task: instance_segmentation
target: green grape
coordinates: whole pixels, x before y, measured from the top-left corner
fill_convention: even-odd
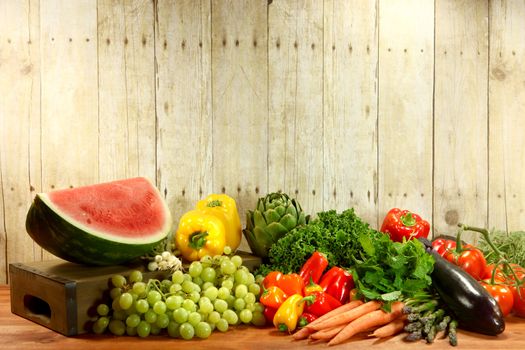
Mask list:
[[[228,255],[230,255],[232,252],[232,248],[230,246],[226,245],[223,250],[223,254]]]
[[[195,332],[194,328],[190,323],[186,322],[182,324],[181,324],[179,328],[179,331],[182,338],[188,340],[192,339],[194,336]]]
[[[252,311],[257,312],[264,313],[265,307],[262,303],[258,302],[255,302],[254,305],[254,310]]]
[[[163,314],[158,315],[155,325],[160,328],[163,329],[167,327],[170,321],[170,317],[166,314],[165,313]]]
[[[202,273],[203,269],[203,267],[200,261],[195,261],[191,263],[188,270],[189,275],[193,278],[197,277]]]
[[[108,315],[109,311],[109,308],[107,304],[99,304],[96,310],[98,315],[103,316],[104,316]]]
[[[165,302],[164,302],[161,300],[158,301],[154,303],[152,310],[158,315],[163,314],[165,313],[167,308]]]
[[[190,313],[189,313],[187,322],[191,324],[191,325],[195,327],[202,319],[201,315],[197,312],[192,312]]]
[[[203,295],[211,301],[214,301],[218,296],[218,291],[217,287],[213,286],[210,287],[204,290]]]
[[[255,297],[254,293],[248,292],[244,297],[244,299],[247,304],[249,303],[254,304],[256,301],[256,295]]]
[[[115,275],[114,274],[111,278],[111,282],[114,287],[119,288],[123,288],[127,283],[126,278],[123,276],[119,274]]]
[[[230,295],[230,289],[229,289],[226,287],[222,287],[218,289],[217,299],[218,298],[224,300],[226,300]]]
[[[256,297],[260,295],[261,289],[260,285],[256,282],[248,285],[248,291],[256,296]]]
[[[205,256],[201,257],[200,261],[203,265],[203,267],[211,266],[213,262],[213,260],[211,256],[209,255],[203,255]]]
[[[222,317],[227,320],[230,325],[233,325],[237,323],[238,321],[238,315],[233,310],[229,309],[228,309],[224,311]]]
[[[102,316],[95,321],[93,325],[93,332],[96,334],[103,334],[107,327],[108,327],[109,321],[108,317]]]
[[[160,333],[162,329],[157,326],[155,325],[157,324],[150,324],[151,328],[150,333],[154,335],[156,335],[160,334]]]
[[[233,308],[233,305],[236,299],[234,295],[229,295],[226,299],[226,301],[228,305],[229,308]]]
[[[215,310],[219,312],[220,313],[224,313],[228,308],[228,303],[224,300],[220,299],[216,299],[218,300],[215,300],[214,305]]]
[[[210,300],[210,302],[204,303],[199,303],[199,311],[205,314],[209,314],[210,313],[214,310],[214,306],[213,305]]]
[[[122,289],[118,287],[115,287],[110,290],[110,296],[112,300],[119,298],[122,293]]]
[[[242,259],[239,255],[235,255],[230,258],[230,259],[235,265],[238,269],[242,264],[243,260]]]
[[[222,287],[226,288],[230,290],[232,290],[234,286],[234,281],[233,281],[230,279],[226,279],[222,281],[221,286]]]
[[[214,282],[216,277],[216,272],[214,268],[210,267],[205,267],[200,275],[200,276],[204,282]]]
[[[131,306],[133,302],[133,298],[131,294],[127,292],[123,293],[122,293],[119,299],[119,303],[120,307],[124,310],[126,310],[131,307]]]
[[[109,323],[108,328],[111,333],[115,335],[120,336],[124,335],[126,330],[126,327],[123,321],[114,319],[112,319]]]
[[[210,325],[206,322],[200,321],[195,327],[195,335],[199,338],[204,339],[208,338],[211,334],[212,330]]]
[[[257,285],[262,285],[263,279],[264,281],[265,276],[264,276],[260,274],[256,276],[255,279],[255,283],[259,284]]]
[[[206,290],[212,287],[216,287],[214,285],[214,283],[210,282],[204,282],[201,287],[201,290],[205,291]]]
[[[188,311],[191,312],[196,311],[197,308],[195,303],[193,300],[189,299],[185,299],[182,304],[182,307]]]
[[[229,324],[227,320],[223,318],[222,318],[215,324],[217,329],[222,332],[226,332],[228,330],[229,326]]]
[[[169,310],[174,310],[182,305],[183,300],[184,300],[182,296],[178,295],[170,295],[166,300],[165,302],[166,306]]]
[[[169,280],[165,279],[161,281],[161,290],[165,292],[168,292],[170,288],[173,283],[171,280]]]
[[[245,270],[240,269],[236,271],[234,275],[235,279],[235,283],[239,285],[244,284],[244,285],[248,284],[248,272],[247,274]]]
[[[220,313],[216,311],[213,311],[208,314],[207,321],[212,324],[216,324],[221,318],[221,317]]]
[[[244,309],[245,309],[246,303],[243,298],[238,298],[236,299],[235,300],[233,306],[235,310],[239,312]]]
[[[152,306],[158,301],[159,301],[162,299],[162,295],[157,291],[153,290],[148,292],[147,299],[148,303]]]
[[[243,298],[247,295],[248,291],[248,290],[247,286],[243,284],[240,284],[236,286],[235,291],[235,297],[238,298]]]
[[[211,300],[207,297],[203,295],[199,300],[198,303],[200,305],[204,304],[211,303]]]
[[[197,286],[191,281],[190,281],[187,280],[182,283],[182,291],[186,293],[190,293],[195,290],[195,286]]]
[[[185,279],[182,281],[192,281],[192,277],[187,273],[184,273],[183,278]]]
[[[179,324],[181,324],[187,321],[189,313],[187,310],[181,307],[176,309],[175,309],[172,314],[172,316],[173,320]]]
[[[126,326],[126,335],[131,336],[136,336],[137,334],[137,329],[136,327],[132,327]]]
[[[172,277],[172,282],[176,284],[182,284],[182,283],[184,280],[184,273],[180,270],[176,270],[178,271],[173,272]]]
[[[174,321],[170,321],[167,327],[167,332],[170,337],[175,338],[181,337],[180,336],[179,330],[180,324]]]
[[[149,304],[146,299],[138,299],[135,305],[136,311],[140,313],[144,313],[148,311],[149,309]]]
[[[129,280],[131,283],[142,282],[143,280],[143,276],[141,271],[137,270],[132,270],[129,276]]]
[[[118,320],[124,321],[126,319],[127,315],[125,311],[123,310],[114,310],[113,313],[112,318]]]
[[[205,283],[200,276],[196,276],[198,277],[194,277],[192,280],[194,284],[200,287]]]
[[[263,312],[258,311],[254,311],[252,314],[252,318],[251,323],[256,326],[261,327],[266,325],[266,319],[263,313]]]
[[[182,290],[182,288],[181,284],[175,283],[173,283],[170,287],[169,292],[170,294],[174,294]]]
[[[194,302],[195,303],[197,303],[200,299],[200,293],[197,291],[192,291],[192,292],[188,294],[187,298],[188,298]]]
[[[253,317],[253,313],[249,310],[247,309],[243,309],[245,310],[240,311],[239,316],[238,314],[240,321],[246,324],[247,324],[251,322]]]
[[[226,259],[221,262],[220,269],[223,274],[228,275],[234,274],[237,269],[237,268],[234,263],[230,260],[228,259],[227,261]]]
[[[155,323],[157,319],[157,314],[151,309],[149,309],[144,315],[144,317],[145,321],[146,321],[151,324],[151,323]]]
[[[128,327],[137,327],[141,320],[140,316],[136,314],[132,314],[127,317],[125,322]]]
[[[255,279],[254,275],[250,272],[247,273],[248,280],[247,278],[247,283],[244,284],[249,285],[250,285],[254,283],[255,283]]]
[[[255,310],[255,303],[246,303],[245,309],[250,310],[248,311],[254,312]]]
[[[137,327],[137,332],[138,336],[144,338],[149,336],[151,331],[151,326],[149,322],[142,320]]]

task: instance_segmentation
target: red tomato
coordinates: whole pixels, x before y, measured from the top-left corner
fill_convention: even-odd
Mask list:
[[[510,313],[513,308],[514,304],[514,298],[512,290],[509,286],[502,284],[488,284],[483,282],[482,285],[494,298],[498,303],[502,312],[503,316],[506,317]]]
[[[444,256],[446,252],[453,251],[456,247],[456,242],[454,241],[442,238],[438,238],[440,239],[437,239],[432,242],[432,246],[433,248],[439,255]]]
[[[487,264],[485,270],[483,280],[487,280],[487,284],[492,277],[493,271],[495,267],[494,264]],[[502,283],[506,281],[507,277],[501,270],[502,269],[498,268],[496,270],[494,281],[500,283]]]
[[[456,265],[460,267],[468,273],[477,280],[481,280],[485,277],[486,269],[486,261],[483,254],[480,250],[476,248],[471,245],[465,245],[462,252],[458,254],[454,251],[449,252],[445,253],[444,258]]]
[[[513,306],[513,312],[515,316],[521,317],[525,318],[525,286],[521,286],[519,289],[519,293],[515,285],[510,285],[510,288],[513,294],[514,301]]]

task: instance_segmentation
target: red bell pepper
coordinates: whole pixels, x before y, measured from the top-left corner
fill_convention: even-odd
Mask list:
[[[276,313],[278,309],[277,308],[265,307],[264,311],[263,312],[264,315],[266,320],[266,324],[271,325],[273,325],[273,320]]]
[[[328,265],[328,260],[324,254],[316,251],[311,256],[304,264],[301,269],[299,273],[305,285],[309,284],[311,280],[315,283],[318,283],[324,271]]]
[[[260,297],[260,302],[265,306],[278,309],[277,308],[286,300],[287,296],[280,288],[274,285],[266,289],[264,289],[263,293]]]
[[[304,327],[312,322],[319,317],[317,317],[317,316],[307,312],[303,312],[298,321],[298,325],[300,328]]]
[[[327,313],[332,310],[341,306],[342,304],[340,301],[331,295],[322,291],[316,291],[302,299],[306,302],[305,307],[305,311],[319,317]]]
[[[348,301],[350,290],[354,288],[354,283],[352,274],[346,270],[336,266],[334,266],[324,274],[319,284],[323,289],[323,291],[337,299],[342,305]]]
[[[284,275],[279,271],[272,271],[266,275],[262,282],[263,288],[268,289],[270,286],[275,285],[276,285],[276,282]]]
[[[382,225],[380,231],[389,235],[393,241],[401,242],[405,239],[408,240],[414,238],[427,238],[430,230],[430,224],[418,215],[407,210],[402,210],[398,208],[394,208],[389,211],[385,217]]]
[[[287,296],[291,296],[295,294],[303,294],[304,284],[303,280],[298,274],[294,273],[285,274],[276,281],[275,285],[281,289]]]

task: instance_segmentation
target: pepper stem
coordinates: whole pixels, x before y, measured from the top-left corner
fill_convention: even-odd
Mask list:
[[[222,201],[218,200],[213,200],[207,203],[207,207],[213,207],[222,206]]]
[[[192,233],[189,238],[189,247],[196,250],[203,248],[206,243],[206,237],[208,236],[208,232],[197,231],[197,232]]]
[[[404,226],[408,227],[415,226],[416,224],[416,220],[412,214],[411,211],[400,217],[400,221],[402,222]]]

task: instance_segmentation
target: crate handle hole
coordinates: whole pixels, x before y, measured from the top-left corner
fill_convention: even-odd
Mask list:
[[[38,318],[47,323],[49,323],[51,318],[51,309],[48,303],[42,299],[32,295],[24,295],[24,305],[26,310],[33,316]]]

